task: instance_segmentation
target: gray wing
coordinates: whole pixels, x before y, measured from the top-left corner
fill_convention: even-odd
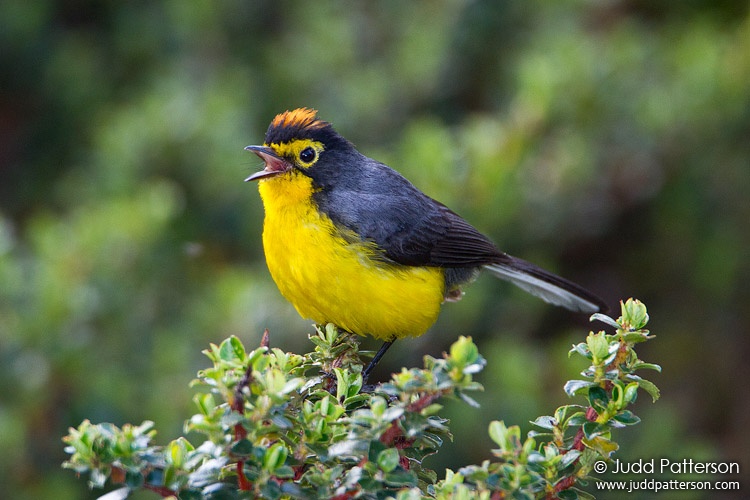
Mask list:
[[[341,182],[328,192],[324,189],[314,195],[320,209],[328,215],[336,225],[355,233],[364,240],[374,242],[388,260],[403,265],[466,269],[484,267],[497,276],[550,303],[575,311],[590,313],[607,310],[607,306],[602,300],[578,285],[544,270],[530,263],[499,251],[490,240],[453,211],[421,192],[399,173],[368,158],[362,176]],[[455,275],[468,278],[472,274],[461,272]]]

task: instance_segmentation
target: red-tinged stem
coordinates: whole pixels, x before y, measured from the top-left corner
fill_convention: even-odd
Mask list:
[[[410,412],[416,412],[422,410],[431,404],[436,400],[443,396],[443,393],[439,392],[438,393],[426,394],[422,396],[418,399],[407,406],[406,410]]]
[[[356,492],[352,491],[348,491],[344,493],[339,495],[334,496],[331,500],[347,500],[353,498],[356,494]]]
[[[571,448],[578,451],[583,451],[584,447],[582,442],[584,435],[583,428],[581,427],[574,438]],[[586,412],[586,419],[589,421],[595,421],[598,416],[597,412],[593,407],[589,407]]]
[[[570,476],[567,476],[561,479],[555,484],[553,492],[548,493],[547,498],[551,499],[556,498],[558,493],[574,486],[577,480],[575,474]],[[577,432],[573,440],[570,450],[583,451],[584,447],[583,440],[584,437],[583,426]],[[598,415],[596,411],[593,407],[589,407],[586,411],[586,419],[589,421],[595,421]],[[575,463],[579,460],[577,459],[572,463]]]
[[[391,446],[395,443],[396,439],[402,435],[401,431],[397,423],[397,420],[394,420],[391,424],[379,438],[380,442],[387,446]]]
[[[174,497],[177,492],[164,486],[158,486],[145,482],[144,481],[143,487],[158,494],[163,497]],[[125,480],[125,470],[115,466],[112,470],[110,478],[113,483],[118,484],[124,484]],[[149,470],[147,469],[141,472],[143,477],[147,476]]]
[[[166,487],[162,486],[157,486],[146,483],[144,483],[143,487],[148,490],[152,491],[165,498],[170,497],[174,497],[176,494],[176,492]]]
[[[234,392],[234,397],[230,405],[232,410],[240,414],[244,413],[244,389],[249,386],[252,379],[252,366],[248,366],[242,378],[239,382]],[[244,460],[238,460],[236,466],[236,471],[238,479],[238,486],[241,491],[248,491],[252,489],[252,483],[247,477],[244,472]],[[234,440],[239,441],[247,438],[247,431],[241,423],[234,425]],[[268,347],[270,343],[268,329],[265,329],[260,344],[261,347]]]
[[[237,468],[238,486],[241,491],[250,491],[252,488],[252,482],[249,481],[244,473],[244,460],[239,460],[237,463]]]

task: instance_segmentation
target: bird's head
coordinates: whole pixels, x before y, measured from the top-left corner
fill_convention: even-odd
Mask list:
[[[331,166],[337,156],[355,151],[352,145],[335,131],[330,123],[318,119],[315,109],[300,108],[292,111],[287,111],[276,116],[270,124],[265,136],[265,143],[261,146],[248,146],[244,149],[254,152],[265,162],[265,168],[249,176],[246,181],[261,180],[279,176],[300,174],[313,178],[326,174],[326,165]]]

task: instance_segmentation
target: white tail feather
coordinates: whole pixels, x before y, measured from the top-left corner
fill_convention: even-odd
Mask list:
[[[586,313],[594,313],[600,311],[600,306],[572,291],[518,269],[500,264],[491,264],[483,266],[488,270],[500,278],[508,281],[531,294],[536,296],[552,304],[574,311]],[[561,278],[554,277],[565,283]]]

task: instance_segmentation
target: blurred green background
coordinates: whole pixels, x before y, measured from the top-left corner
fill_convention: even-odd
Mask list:
[[[669,457],[741,461],[745,491],[749,488],[750,342],[750,16],[747,2],[730,0],[486,1],[184,1],[144,2],[4,0],[0,5],[0,482],[7,499],[98,497],[59,464],[66,458],[60,438],[83,419],[118,423],[155,420],[162,444],[182,433],[182,423],[194,410],[188,383],[207,362],[200,350],[234,333],[251,347],[269,327],[272,345],[298,352],[310,350],[310,326],[279,295],[265,268],[260,238],[263,214],[256,186],[241,182],[262,164],[242,147],[259,143],[275,113],[301,106],[313,107],[365,153],[389,164],[491,236],[501,248],[579,282],[606,298],[618,314],[617,301],[633,295],[647,303],[657,340],[639,351],[643,359],[661,364],[665,371],[652,377],[664,395],[656,405],[643,394],[635,409],[645,422],[619,434],[623,460]],[[426,464],[439,471],[489,458],[488,422],[497,418],[529,428],[528,420],[568,402],[561,385],[584,367],[566,358],[567,349],[597,326],[484,275],[468,291],[462,303],[448,305],[428,335],[396,343],[374,378],[446,350],[459,334],[473,335],[490,364],[479,379],[485,386],[479,411],[457,402],[446,405],[456,440]]]

